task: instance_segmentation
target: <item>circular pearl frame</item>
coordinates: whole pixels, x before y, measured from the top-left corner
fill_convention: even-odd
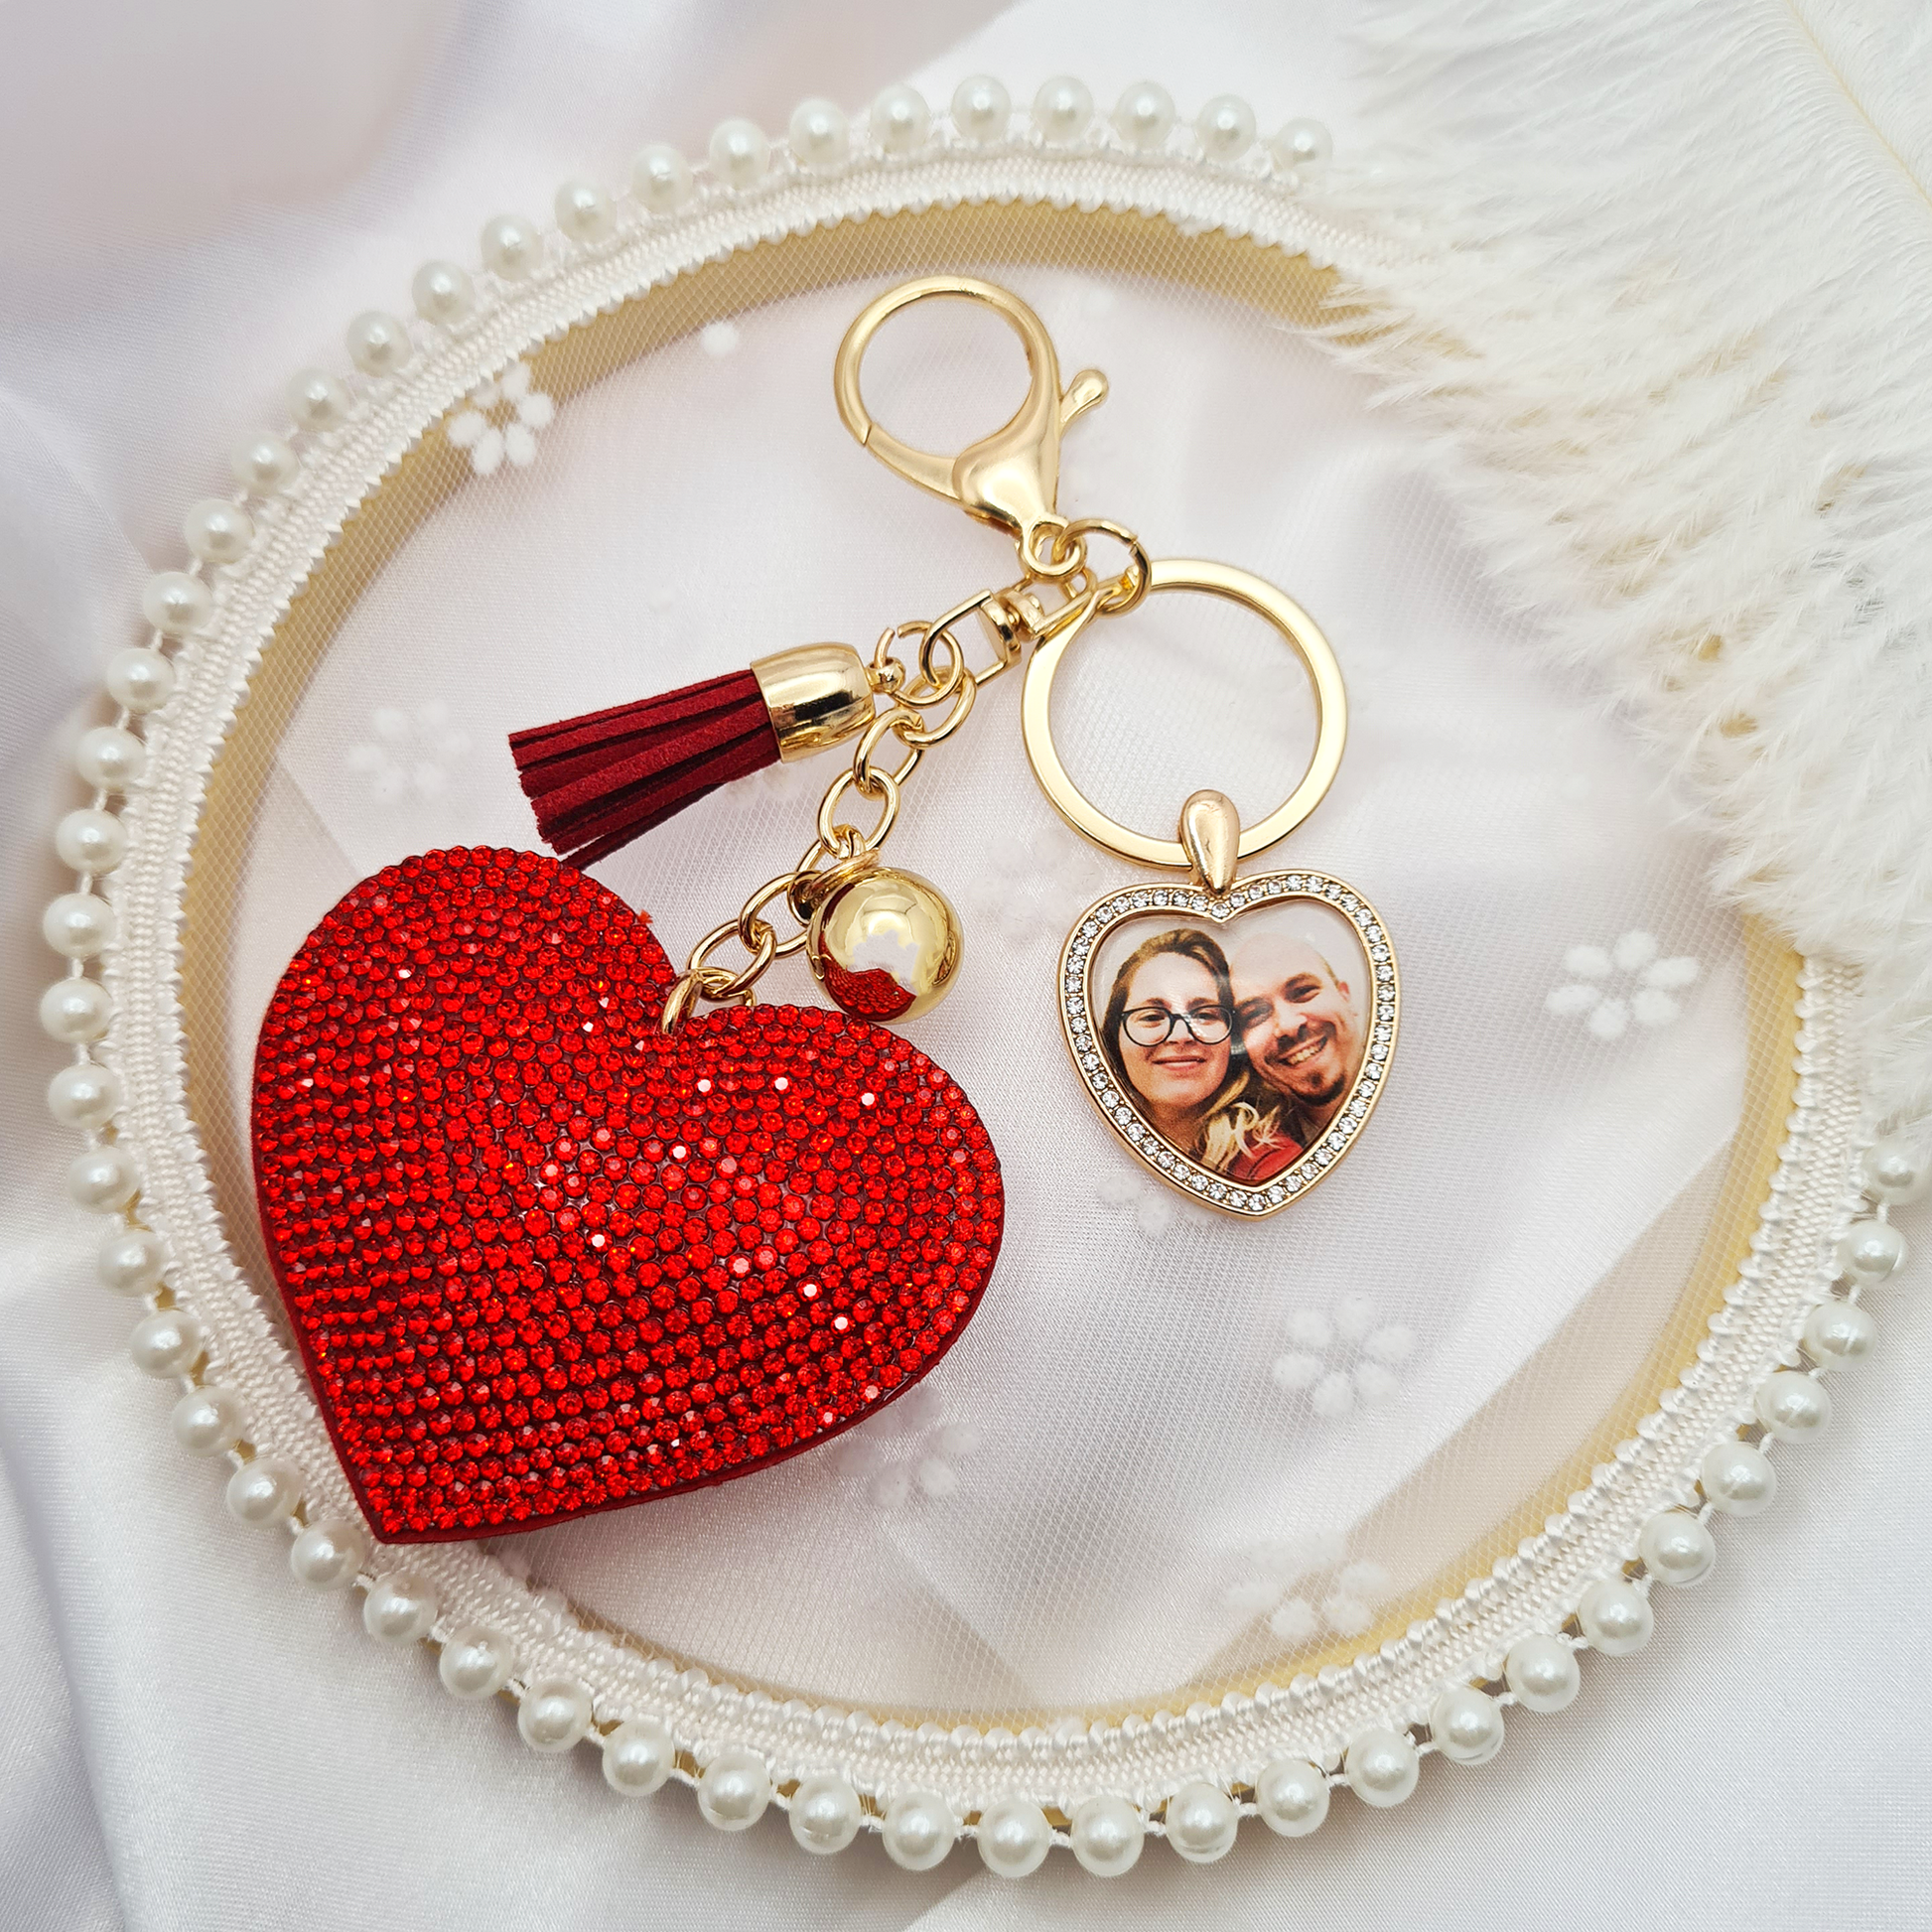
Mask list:
[[[182,897],[210,771],[268,638],[354,508],[471,390],[538,343],[710,261],[844,219],[994,202],[1160,214],[1184,237],[1221,230],[1371,283],[1391,245],[1338,190],[1312,207],[1281,145],[1228,154],[1223,112],[1206,141],[1182,124],[1143,147],[1147,114],[1067,132],[1067,83],[1048,82],[1036,113],[977,141],[937,116],[919,132],[899,87],[880,97],[879,128],[828,128],[826,103],[809,103],[810,162],[777,147],[748,186],[656,162],[651,195],[673,210],[568,184],[524,273],[475,273],[473,308],[450,323],[358,318],[349,335],[354,370],[302,373],[290,389],[313,426],[284,433],[298,460],[280,488],[237,493],[252,534],[150,586],[157,649],[179,642],[172,690],[150,714],[125,708],[80,759],[98,812],[125,790],[126,855],[104,877],[113,918],[69,923],[69,993],[99,958],[112,1015],[97,1044],[84,1022],[48,1030],[76,1046],[49,1101],[119,1173],[96,1165],[88,1203],[114,1215],[99,1269],[107,1285],[146,1296],[135,1358],[184,1392],[174,1428],[191,1453],[228,1455],[234,1515],[290,1534],[293,1572],[314,1589],[363,1588],[370,1634],[389,1643],[436,1643],[453,1695],[526,1699],[524,1735],[540,1751],[606,1740],[606,1778],[618,1793],[690,1785],[710,1822],[736,1831],[806,1786],[793,1836],[818,1853],[850,1844],[857,1817],[901,1864],[925,1869],[949,1841],[990,1818],[985,1862],[1008,1876],[1035,1870],[1050,1842],[1103,1875],[1131,1868],[1143,1834],[1167,1832],[1190,1863],[1222,1857],[1246,1816],[1295,1837],[1320,1824],[1333,1785],[1382,1807],[1408,1796],[1434,1714],[1462,1687],[1526,1710],[1558,1709],[1576,1694],[1575,1649],[1637,1649],[1650,1630],[1641,1537],[1660,1514],[1749,1513],[1769,1494],[1711,1498],[1699,1480],[1711,1453],[1779,1446],[1754,1405],[1773,1372],[1820,1370],[1798,1344],[1810,1311],[1832,1297],[1838,1243],[1859,1203],[1860,1106],[1842,1025],[1856,986],[1845,970],[1809,962],[1799,975],[1794,1105],[1751,1247],[1692,1365],[1546,1528],[1377,1652],[1217,1703],[1012,1731],[904,1724],[723,1685],[585,1621],[472,1545],[384,1549],[367,1539],[296,1360],[233,1260],[186,1093],[179,979]],[[138,1229],[154,1231],[165,1266],[141,1251]],[[117,1199],[129,1160],[140,1191]],[[746,173],[742,140],[721,165]]]

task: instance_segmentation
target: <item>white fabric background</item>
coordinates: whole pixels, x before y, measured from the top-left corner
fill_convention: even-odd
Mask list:
[[[681,1653],[836,1702],[981,1713],[1151,1697],[1264,1666],[1283,1682],[1300,1667],[1260,1623],[1288,1598],[1311,1638],[1359,1637],[1385,1598],[1425,1584],[1489,1522],[1471,1496],[1510,1497],[1573,1450],[1492,1419],[1501,1447],[1459,1451],[1391,1509],[1391,1498],[1555,1333],[1724,1149],[1737,1117],[1744,1054],[1736,921],[1710,903],[1707,846],[1682,830],[1626,733],[1507,641],[1403,418],[1369,411],[1365,383],[1246,307],[1123,275],[1002,269],[1047,319],[1066,351],[1118,371],[1118,393],[1067,446],[1066,500],[1125,505],[1161,551],[1236,555],[1319,611],[1346,660],[1352,727],[1342,777],[1314,820],[1270,861],[1321,863],[1375,895],[1405,970],[1405,1035],[1368,1160],[1354,1161],[1265,1233],[1183,1203],[1132,1169],[1056,1068],[1055,954],[1080,905],[1133,877],[1059,827],[1026,767],[1015,678],[990,688],[967,732],[920,770],[888,856],[940,879],[966,909],[969,970],[916,1036],[976,1096],[1002,1155],[1009,1206],[999,1285],[943,1373],[840,1446],[762,1479],[527,1539],[513,1553],[542,1581]],[[455,841],[527,844],[530,820],[504,743],[516,725],[733,667],[777,634],[858,636],[1005,568],[1004,544],[858,457],[826,405],[825,368],[864,288],[840,285],[698,332],[565,403],[530,465],[472,480],[357,599],[283,734],[239,894],[228,1049],[238,1122],[267,996],[305,932],[353,881],[412,852]],[[1312,738],[1306,677],[1258,620],[1177,595],[1159,599],[1070,658],[1054,711],[1069,759],[1127,822],[1156,825],[1210,774],[1255,818],[1286,788],[1284,745]],[[827,768],[773,770],[694,808],[597,869],[676,951],[796,853]],[[956,308],[904,320],[867,370],[881,416],[941,447],[1005,413],[1016,347],[997,321]],[[1699,965],[1679,1023],[1606,1043],[1544,1005],[1568,947],[1636,928]],[[1574,1428],[1600,1410],[1565,1357],[1550,1367]],[[1628,1280],[1610,1292],[1639,1350],[1654,1324]],[[812,997],[795,960],[762,983],[769,998]],[[1310,1386],[1278,1389],[1270,1365],[1292,1352]]]
[[[48,1207],[65,1151],[45,1133],[36,1092],[51,1056],[17,1019],[25,1082],[5,1121],[19,1194],[5,1230],[8,1342],[0,1354],[0,1450],[12,1495],[0,1523],[14,1659],[3,1780],[6,1875],[38,1925],[328,1924],[365,1910],[433,1925],[607,1922],[615,1911],[889,1924],[1176,1917],[1417,1911],[1441,1923],[1807,1922],[1829,1883],[1836,1916],[1885,1925],[1910,1918],[1926,1859],[1908,1823],[1928,1795],[1904,1685],[1923,1672],[1923,1558],[1888,1525],[1928,1472],[1907,1421],[1913,1348],[1928,1326],[1903,1294],[1887,1297],[1885,1353],[1849,1396],[1822,1461],[1787,1456],[1776,1514],[1728,1539],[1720,1577],[1668,1610],[1644,1660],[1589,1670],[1585,1701],[1564,1721],[1514,1720],[1506,1755],[1482,1774],[1432,1776],[1405,1812],[1384,1820],[1343,1804],[1318,1840],[1283,1848],[1252,1827],[1229,1863],[1203,1875],[1153,1844],[1135,1880],[1102,1890],[1060,1858],[1028,1890],[1001,1892],[964,1848],[936,1874],[908,1879],[867,1844],[827,1870],[792,1850],[776,1812],[745,1843],[721,1841],[682,1800],[624,1807],[607,1797],[587,1752],[559,1768],[372,1646],[340,1608],[294,1595],[274,1544],[235,1533],[156,1437],[155,1403],[121,1359],[122,1311],[86,1281],[82,1218]],[[1189,103],[1235,81],[1271,126],[1292,111],[1319,112],[1346,142],[1355,120],[1335,20],[1217,11],[1182,22],[1070,5],[974,14],[696,15],[572,9],[333,13],[326,31],[294,13],[181,14],[146,48],[141,23],[109,13],[118,53],[102,72],[98,22],[37,20],[45,83],[7,130],[5,333],[7,642],[19,657],[7,778],[23,861],[5,956],[25,989],[46,975],[28,913],[56,883],[42,858],[64,736],[147,560],[173,561],[172,516],[213,481],[209,456],[266,413],[281,373],[304,358],[334,359],[339,322],[432,251],[466,256],[480,211],[541,205],[540,185],[585,168],[616,178],[630,147],[660,133],[696,151],[717,114],[744,109],[778,128],[793,97],[819,89],[856,102],[902,70],[942,101],[957,73],[987,66],[1025,95],[1048,71],[1080,71],[1103,102],[1145,69]],[[339,827],[358,869],[395,853]],[[963,1037],[936,1049],[975,1089]]]

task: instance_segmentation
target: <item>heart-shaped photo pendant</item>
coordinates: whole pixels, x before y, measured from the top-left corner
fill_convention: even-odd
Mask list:
[[[1320,873],[1287,872],[1236,880],[1223,895],[1188,885],[1136,884],[1093,902],[1070,931],[1061,955],[1061,1026],[1089,1096],[1115,1134],[1161,1178],[1205,1204],[1245,1216],[1267,1216],[1303,1197],[1351,1151],[1379,1098],[1397,1039],[1400,998],[1395,952],[1374,905],[1344,882]]]

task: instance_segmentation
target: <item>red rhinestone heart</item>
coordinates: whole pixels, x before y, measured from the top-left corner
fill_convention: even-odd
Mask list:
[[[714,1009],[663,1037],[656,1022],[674,973],[645,919],[582,874],[533,853],[456,849],[409,859],[358,885],[319,923],[278,984],[258,1039],[252,1121],[258,1196],[269,1254],[339,1454],[374,1531],[388,1542],[434,1542],[534,1527],[721,1481],[784,1459],[848,1428],[912,1386],[957,1338],[977,1307],[1002,1238],[1003,1196],[997,1157],[978,1114],[950,1076],[897,1035],[825,1009]]]

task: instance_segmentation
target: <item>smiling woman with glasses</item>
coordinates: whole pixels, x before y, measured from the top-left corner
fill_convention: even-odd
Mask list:
[[[1250,1080],[1247,1064],[1233,1038],[1233,1010],[1227,960],[1215,938],[1196,928],[1173,928],[1151,935],[1123,961],[1115,977],[1101,1031],[1101,1042],[1118,1080],[1133,1094],[1146,1121],[1175,1149],[1197,1159],[1207,1159],[1211,1125],[1240,1099]]]

